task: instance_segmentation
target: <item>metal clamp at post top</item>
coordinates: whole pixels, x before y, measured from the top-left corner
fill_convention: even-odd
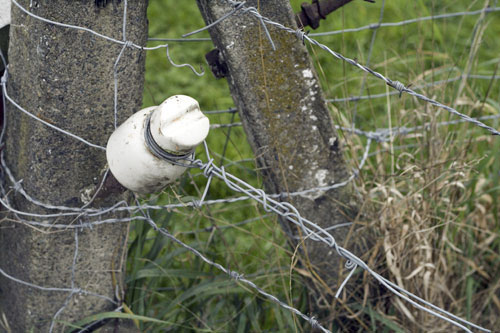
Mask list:
[[[317,29],[319,25],[321,19],[326,19],[327,15],[331,13],[341,7],[352,1],[353,0],[313,0],[311,4],[307,3],[302,3],[301,6],[302,11],[296,14],[296,22],[299,28],[303,28],[309,26],[313,29]],[[374,0],[363,0],[367,2],[374,3]]]

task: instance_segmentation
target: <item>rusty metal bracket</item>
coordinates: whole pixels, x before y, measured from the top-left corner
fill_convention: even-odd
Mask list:
[[[299,28],[303,28],[309,26],[313,29],[317,29],[319,25],[321,19],[326,19],[327,15],[341,7],[352,1],[353,0],[313,0],[311,4],[305,3],[301,4],[302,11],[296,14],[296,21]],[[374,3],[374,0],[363,0],[367,2]]]
[[[205,55],[206,60],[214,76],[218,79],[226,77],[229,73],[227,65],[218,49],[213,49]]]

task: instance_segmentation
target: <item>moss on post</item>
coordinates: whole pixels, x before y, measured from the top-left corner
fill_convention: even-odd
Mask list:
[[[266,25],[277,50],[273,50],[260,21],[251,14],[238,13],[209,29],[213,42],[221,53],[229,69],[228,79],[232,95],[241,117],[248,139],[258,160],[267,190],[274,193],[285,193],[326,186],[346,180],[349,176],[329,111],[313,66],[305,46],[293,33],[285,32],[271,25]],[[357,211],[351,185],[339,189],[326,191],[319,190],[287,199],[295,205],[303,216],[325,228],[354,220]],[[331,299],[339,282],[339,270],[343,262],[333,249],[313,241],[300,242],[291,237],[291,244],[301,247],[302,263],[311,270],[312,284],[318,293],[329,297],[318,297],[316,301]],[[297,28],[289,1],[283,0],[254,1],[246,1],[245,7],[255,6],[263,16],[289,27]],[[232,10],[232,6],[226,0],[197,0],[205,21],[209,24]],[[347,238],[348,229],[343,228],[332,232],[342,245]],[[282,224],[290,237],[301,233],[284,220]]]

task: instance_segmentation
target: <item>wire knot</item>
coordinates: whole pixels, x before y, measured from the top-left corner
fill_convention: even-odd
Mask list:
[[[242,279],[243,278],[243,274],[241,274],[235,271],[229,271],[229,276],[230,274],[231,278],[235,279],[237,281]]]
[[[378,130],[374,132],[368,132],[367,138],[369,138],[376,141],[377,142],[386,142],[390,140],[391,138],[391,132],[385,129],[381,130]]]
[[[353,261],[349,259],[349,260],[346,261],[345,266],[346,269],[351,270],[357,267],[357,264],[353,262]]]
[[[314,328],[319,328],[320,325],[318,320],[313,316],[311,318],[310,316],[309,322],[311,326],[314,330]]]
[[[305,31],[301,29],[298,29],[294,32],[298,39],[305,45],[305,38],[309,31],[305,32]]]
[[[269,208],[267,195],[265,191],[261,189],[257,189],[254,191],[256,191],[259,197],[261,197],[262,201],[262,203],[264,211],[269,212],[272,210]]]
[[[84,223],[82,218],[81,218],[77,220],[81,230],[85,229],[83,228],[87,228],[93,231],[94,227],[93,223],[85,222]]]
[[[206,164],[202,167],[203,175],[207,178],[209,178],[211,175],[214,169],[213,163],[214,165],[214,159],[212,158],[210,158]]]
[[[21,180],[15,182],[11,188],[16,192],[20,192],[22,189],[22,185],[23,179],[19,179]]]
[[[399,81],[391,81],[387,83],[390,86],[399,91],[399,97],[401,97],[402,93],[406,88],[404,84]]]
[[[125,41],[124,46],[127,47],[132,47],[133,43],[132,41],[128,40],[129,41]]]
[[[335,238],[332,236],[334,235],[328,234],[326,240],[327,242],[328,240],[328,244],[331,248],[332,247],[336,248],[336,251],[339,252]]]

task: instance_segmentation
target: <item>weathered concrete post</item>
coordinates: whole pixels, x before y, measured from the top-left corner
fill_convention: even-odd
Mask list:
[[[103,147],[114,128],[114,88],[113,67],[122,47],[86,32],[49,24],[29,16],[13,4],[10,34],[8,94],[20,105],[42,119]],[[106,168],[105,152],[88,146],[26,116],[8,102],[7,107],[7,133],[4,151],[6,163],[28,194],[42,202],[60,206],[81,207],[87,197],[95,191]],[[73,259],[75,252],[75,230],[67,231],[44,229],[44,233],[20,223],[0,221],[0,268],[13,277],[44,287],[71,288]],[[68,303],[56,319],[60,321],[73,322],[95,313],[112,310],[117,306],[104,298],[75,294],[70,297],[68,292],[40,290],[25,286],[0,275],[0,312],[4,313],[13,332],[47,332],[52,320],[68,298]],[[78,252],[74,274],[74,286],[113,299],[120,292],[126,246],[127,224],[121,223],[79,230]],[[87,27],[118,40],[122,40],[123,1],[114,1],[103,8],[97,7],[95,1],[17,1],[33,14],[58,22]],[[145,52],[126,47],[118,65],[118,107],[119,121],[140,109],[142,99]],[[145,46],[147,36],[146,1],[128,1],[126,39]],[[23,211],[45,214],[59,211],[45,209],[29,203],[17,191],[11,191],[9,199],[14,208]],[[123,199],[122,191],[110,193],[106,186],[91,207],[107,207]],[[53,219],[33,219],[41,222],[75,224],[97,218],[72,216]],[[57,324],[55,331],[61,331],[63,324]],[[113,217],[109,214],[99,217],[103,219]],[[18,220],[11,213],[9,219]]]
[[[325,186],[345,180],[348,174],[331,118],[314,69],[305,47],[296,35],[279,30],[271,25],[267,26],[276,48],[275,52],[265,35],[260,21],[250,14],[238,13],[209,29],[213,41],[228,68],[228,80],[231,92],[244,126],[247,136],[260,165],[268,192],[284,193]],[[304,216],[325,228],[352,220],[356,212],[351,185],[337,190],[311,192],[299,196],[288,198]],[[300,246],[302,251],[302,263],[310,269],[313,283],[316,290],[325,295],[333,295],[339,282],[338,273],[342,262],[332,249],[324,245],[307,240],[303,243],[291,238],[291,243]],[[294,16],[288,0],[276,0],[258,1],[246,1],[245,7],[255,6],[262,15],[289,27],[297,28]],[[234,8],[225,0],[197,0],[206,24],[212,23]],[[348,229],[338,229],[333,234],[342,245],[347,237]],[[285,222],[283,226],[290,236],[301,234]],[[349,248],[353,250],[354,244],[350,243]]]

